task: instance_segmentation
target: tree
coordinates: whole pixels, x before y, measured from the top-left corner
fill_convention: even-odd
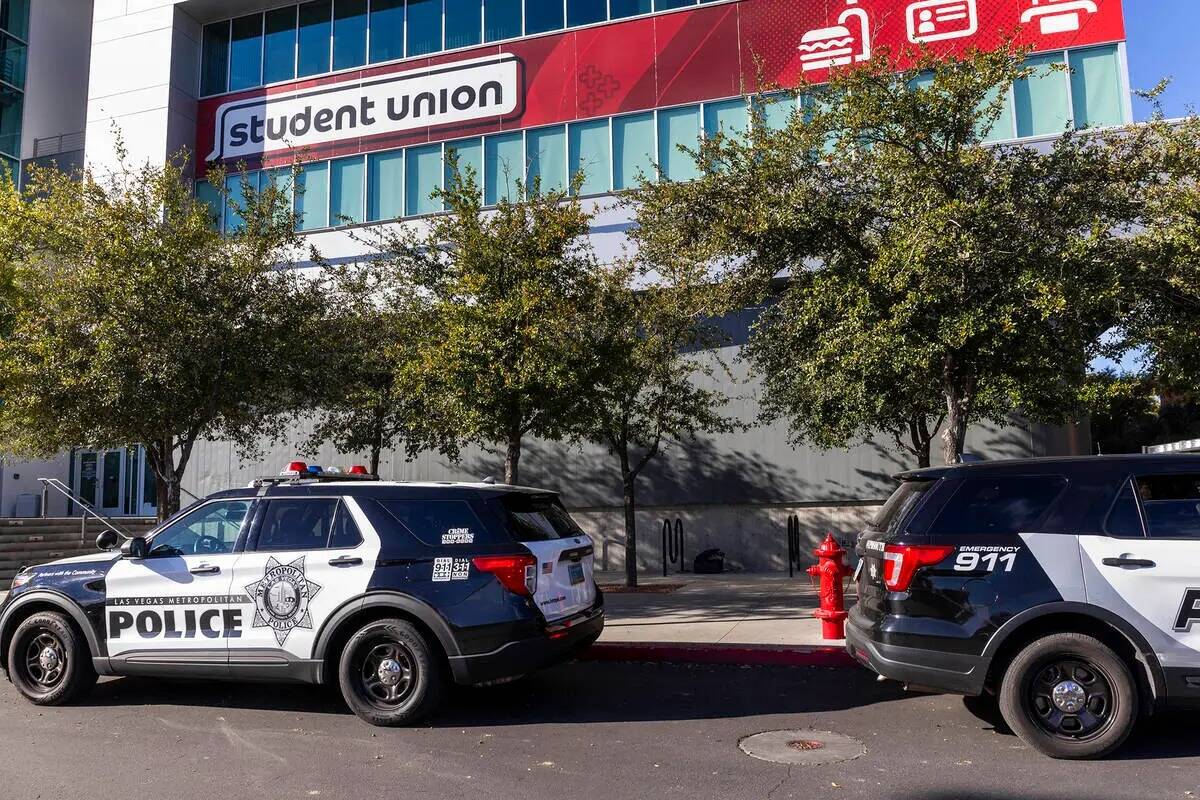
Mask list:
[[[1151,160],[1145,133],[1065,132],[1045,148],[1019,144],[984,145],[1014,80],[1031,75],[1021,52],[1005,48],[940,60],[925,50],[908,54],[914,65],[905,69],[885,50],[860,67],[834,72],[826,86],[801,91],[802,108],[781,129],[771,129],[760,114],[746,136],[716,136],[698,149],[701,178],[689,183],[645,182],[635,194],[639,226],[635,235],[647,257],[690,263],[694,269],[717,270],[760,300],[776,276],[788,281],[755,328],[749,355],[764,377],[767,415],[789,418],[794,436],[829,447],[882,431],[901,432],[920,462],[935,424],[943,419],[942,456],[952,462],[963,452],[968,424],[987,419],[1002,421],[1015,411],[1037,421],[1060,421],[1077,410],[1086,365],[1100,335],[1119,318],[1130,253],[1121,240],[1123,226],[1137,218]]]
[[[226,237],[214,230],[212,210],[194,197],[186,153],[162,165],[129,166],[123,152],[120,167],[102,178],[88,171],[72,176],[53,170],[34,170],[22,197],[4,193],[0,202],[8,212],[0,221],[0,242],[19,227],[28,244],[17,268],[17,281],[26,300],[16,311],[12,335],[0,344],[0,388],[6,401],[0,416],[0,434],[7,450],[25,455],[46,455],[76,446],[103,448],[143,443],[158,482],[158,515],[164,519],[179,508],[181,483],[197,440],[210,437],[230,438],[249,453],[260,436],[280,432],[286,412],[302,406],[318,357],[316,343],[325,307],[322,283],[290,268],[301,251],[287,190],[275,184],[260,192],[243,181],[241,201],[225,198],[240,224]],[[211,185],[224,185],[224,174],[212,174]]]
[[[453,181],[435,195],[450,213],[431,218],[424,233],[411,226],[387,228],[378,233],[376,266],[388,271],[395,284],[428,303],[429,329],[410,368],[401,374],[406,386],[424,402],[419,414],[434,421],[445,439],[459,438],[504,448],[504,481],[518,483],[523,440],[530,435],[554,440],[564,434],[581,398],[589,392],[588,377],[594,369],[595,349],[586,326],[588,305],[594,295],[599,268],[587,240],[591,216],[567,190],[543,190],[536,180],[528,187],[516,180],[515,199],[501,199],[493,210],[484,209],[481,191],[472,169],[462,173],[452,164]]]
[[[603,278],[590,327],[600,342],[597,377],[574,421],[574,435],[605,447],[617,460],[621,477],[624,512],[626,585],[637,586],[636,486],[638,477],[665,446],[703,432],[731,431],[736,425],[720,412],[728,399],[722,392],[704,387],[703,382],[714,374],[714,353],[697,353],[720,342],[719,331],[705,322],[704,311],[709,305],[707,286],[662,286],[635,290],[638,273],[632,262],[613,264]]]

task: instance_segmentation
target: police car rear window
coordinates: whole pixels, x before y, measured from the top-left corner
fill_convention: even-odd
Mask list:
[[[965,480],[932,525],[929,533],[934,536],[958,534],[977,535],[1009,535],[1024,532],[1032,532],[1068,484],[1063,476],[1031,475],[1027,476],[1003,476],[970,478]]]
[[[908,480],[903,482],[890,497],[874,520],[869,523],[870,529],[892,535],[900,533],[904,522],[908,519],[922,497],[934,485],[935,481]]]
[[[515,539],[522,542],[533,541],[544,541],[580,537],[586,535],[554,496],[540,496],[524,494],[505,495],[501,500],[507,522]]]
[[[455,500],[378,500],[378,504],[406,529],[425,545],[454,545],[492,543],[493,539],[468,502]]]

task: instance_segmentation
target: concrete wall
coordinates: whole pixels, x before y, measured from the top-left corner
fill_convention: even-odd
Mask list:
[[[36,479],[44,477],[58,478],[67,482],[69,471],[69,455],[64,453],[45,461],[0,461],[0,517],[16,517],[16,505],[18,496],[26,492],[41,497],[43,486]],[[47,505],[47,516],[64,517],[67,512],[67,499],[60,494],[51,490]]]
[[[31,4],[30,35],[22,131],[22,160],[33,159],[35,140],[81,133],[85,128],[92,27],[92,0],[39,0]],[[77,137],[68,150],[77,152],[80,147]],[[77,156],[68,151],[68,159]]]

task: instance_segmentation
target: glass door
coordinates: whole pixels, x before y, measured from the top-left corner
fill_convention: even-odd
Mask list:
[[[76,451],[71,472],[71,486],[74,493],[92,509],[105,516],[154,516],[156,512],[156,495],[154,475],[148,464],[143,446],[106,450],[88,450]]]

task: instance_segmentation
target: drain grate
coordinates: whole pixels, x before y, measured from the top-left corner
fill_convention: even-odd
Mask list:
[[[861,741],[835,732],[808,730],[779,730],[765,732],[746,737],[739,742],[739,748],[748,755],[761,760],[788,765],[819,765],[852,760],[866,754],[866,749]]]

